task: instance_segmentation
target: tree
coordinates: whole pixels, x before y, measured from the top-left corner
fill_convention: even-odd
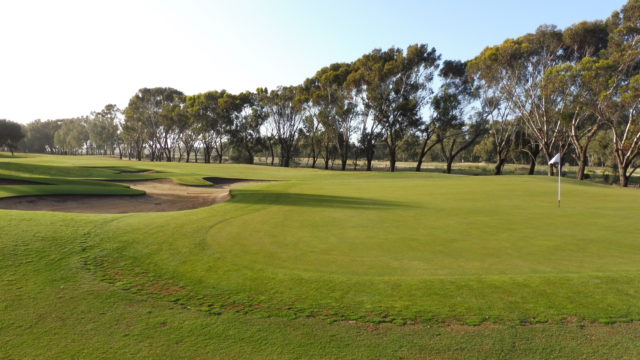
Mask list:
[[[475,95],[471,78],[467,76],[467,64],[463,62],[447,60],[443,64],[439,74],[443,81],[439,93],[435,95],[432,101],[433,117],[435,128],[436,141],[440,146],[440,150],[447,163],[446,172],[451,173],[453,162],[458,155],[473,145],[486,131],[486,115],[481,111],[474,111],[473,106]]]
[[[176,89],[159,87],[155,88],[142,88],[131,98],[127,107],[124,112],[125,116],[125,126],[128,131],[141,131],[137,134],[133,133],[127,136],[135,145],[138,159],[141,159],[144,148],[139,142],[146,143],[146,147],[150,153],[151,161],[161,160],[164,155],[170,162],[170,148],[173,144],[170,140],[175,140],[172,135],[175,130],[171,116],[173,106],[179,105],[184,102],[184,94]]]
[[[0,147],[6,147],[11,153],[13,157],[14,152],[17,148],[18,144],[26,135],[23,133],[21,125],[15,122],[8,120],[4,119],[0,119]]]
[[[345,63],[335,63],[321,69],[312,78],[305,80],[304,87],[312,105],[309,111],[312,122],[308,122],[307,129],[316,129],[324,149],[325,169],[329,166],[330,153],[336,147],[340,155],[342,171],[346,169],[350,148],[351,138],[355,125],[355,121],[358,113],[356,99],[356,82],[349,79],[353,71],[353,65]],[[312,141],[312,152],[316,149]],[[314,128],[314,124],[321,125]]]
[[[439,142],[434,135],[436,134],[436,125],[434,121],[422,121],[420,126],[416,132],[421,141],[420,149],[417,155],[417,159],[416,172],[420,172],[422,167],[423,162],[426,156],[433,148],[439,144]]]
[[[377,49],[357,60],[355,64],[357,77],[364,90],[366,111],[371,113],[373,120],[380,125],[389,154],[390,171],[395,171],[398,144],[406,135],[419,126],[421,118],[421,111],[432,91],[430,87],[440,57],[434,48],[429,49],[425,44],[408,46],[406,53],[397,48],[391,48],[386,51]]]
[[[224,153],[227,149],[229,145],[228,137],[230,136],[233,126],[233,115],[236,110],[236,104],[234,96],[224,90],[219,91],[211,91],[187,97],[186,107],[195,125],[195,129],[199,134],[204,150],[205,163],[209,163],[214,152],[217,157],[218,162],[222,163]]]
[[[25,126],[25,136],[24,143],[26,152],[39,153],[47,153],[45,152],[53,153],[55,152],[54,137],[55,133],[61,126],[61,120],[49,120],[45,121],[39,120],[35,120]]]
[[[597,62],[596,57],[601,54],[607,48],[609,34],[606,24],[601,21],[585,22],[568,27],[563,33],[564,54],[565,62],[547,69],[542,80],[542,94],[544,98],[559,99],[557,112],[562,125],[568,132],[569,139],[575,150],[575,158],[578,164],[577,179],[582,181],[588,162],[588,148],[593,138],[602,124],[593,110],[593,104],[598,102],[598,91],[604,90],[602,79],[594,70],[593,66]]]
[[[274,132],[275,137],[280,149],[280,166],[289,167],[290,165],[299,130],[302,125],[304,117],[304,98],[301,87],[280,87],[267,93],[263,91],[261,98],[268,116],[268,121]]]
[[[572,25],[563,31],[563,39],[565,59],[571,63],[575,63],[585,58],[594,56],[606,49],[608,45],[609,33],[606,23],[597,19],[596,21],[585,21]]]
[[[518,122],[513,119],[515,115],[512,106],[506,97],[507,93],[503,90],[506,85],[507,78],[503,77],[503,70],[500,63],[488,57],[479,56],[469,62],[467,68],[471,81],[474,85],[481,113],[489,122],[487,140],[493,143],[485,145],[485,149],[491,149],[495,156],[494,175],[501,175],[509,153],[516,139],[515,137],[518,127]]]
[[[59,129],[55,132],[54,141],[55,146],[61,150],[63,154],[68,154],[75,155],[80,154],[83,149],[86,150],[88,146],[89,139],[89,135],[86,124],[89,118],[85,117],[79,117],[77,118],[65,119],[61,122],[62,124]]]
[[[92,146],[98,149],[103,154],[109,154],[113,155],[116,147],[119,147],[119,139],[118,135],[121,122],[122,112],[115,104],[107,104],[101,111],[92,113],[86,124],[90,142]]]
[[[190,115],[185,104],[176,105],[173,108],[173,116],[175,131],[175,137],[176,146],[178,149],[179,154],[178,161],[182,161],[183,152],[186,156],[185,161],[188,162],[191,160],[191,155],[195,150],[196,144],[198,140],[198,135],[196,134],[193,119]]]
[[[538,157],[541,151],[541,148],[539,144],[526,130],[523,125],[517,126],[515,134],[514,147],[522,152],[526,154],[529,160],[529,166],[528,175],[534,175],[537,163]],[[514,121],[518,124],[522,124],[522,122],[517,119]]]
[[[266,119],[266,114],[264,109],[258,98],[258,93],[247,92],[243,92],[236,97],[237,104],[233,129],[231,133],[232,142],[246,153],[246,162],[253,165],[256,153],[263,145],[263,140],[260,132],[263,124]]]
[[[635,162],[640,150],[640,48],[640,0],[631,0],[618,12],[614,12],[607,22],[613,30],[605,56],[593,63],[589,64],[589,69],[593,69],[594,76],[601,80],[592,82],[592,90],[599,95],[595,111],[597,115],[610,130],[614,157],[616,162],[620,186],[624,187],[628,186],[630,177],[638,168]],[[608,85],[602,92],[604,83]]]
[[[323,136],[322,135],[322,129],[320,123],[318,119],[318,115],[315,116],[310,114],[304,117],[301,130],[300,136],[304,137],[304,141],[310,152],[311,162],[311,167],[315,169],[318,160],[320,156],[320,148],[322,145]]]
[[[575,175],[578,180],[583,180],[588,160],[588,149],[591,142],[603,123],[597,115],[597,111],[594,107],[598,100],[599,93],[607,89],[606,79],[597,74],[598,60],[587,57],[577,64],[564,64],[556,66],[548,70],[545,76],[545,92],[554,92],[550,96],[562,97],[564,103],[560,117],[563,127],[567,129],[569,138],[575,150],[575,157],[579,167]]]
[[[546,25],[538,28],[536,32],[514,39],[508,39],[500,45],[485,49],[475,60],[493,69],[493,77],[501,79],[499,90],[507,101],[532,138],[537,142],[548,161],[554,156],[556,148],[560,148],[561,152],[568,146],[568,141],[563,141],[564,131],[559,115],[563,110],[564,99],[551,92],[544,92],[545,84],[544,76],[549,69],[564,62],[564,45],[562,32],[553,26]],[[553,166],[549,165],[548,174],[553,176]]]

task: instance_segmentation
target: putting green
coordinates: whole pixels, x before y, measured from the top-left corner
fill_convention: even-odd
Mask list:
[[[105,290],[131,294],[141,301],[175,304],[185,311],[199,310],[208,315],[278,318],[277,330],[287,326],[281,318],[309,321],[410,324],[479,324],[486,322],[504,325],[543,322],[566,325],[567,321],[612,323],[640,320],[640,231],[637,220],[640,191],[564,180],[562,208],[555,203],[556,179],[539,176],[449,176],[442,174],[337,172],[238,165],[182,164],[122,162],[100,158],[35,156],[0,161],[0,177],[43,182],[50,185],[0,185],[0,196],[71,193],[126,193],[131,189],[97,180],[169,178],[182,183],[199,184],[204,176],[275,180],[232,190],[233,200],[208,207],[180,212],[95,215],[1,210],[0,254],[5,260],[26,258],[41,246],[40,267],[24,272],[34,260],[6,261],[0,271],[7,280],[3,283],[7,305],[31,294],[50,291],[50,279],[82,276],[73,286],[106,286]],[[40,285],[11,287],[18,273]],[[120,300],[92,300],[99,314]],[[45,313],[68,319],[70,314],[47,308],[46,302],[39,305]],[[155,170],[155,173],[135,173],[136,169]],[[188,316],[181,312],[174,312],[175,320]],[[63,299],[56,301],[63,310],[67,304]],[[12,313],[15,322],[25,318]]]
[[[138,272],[151,273],[161,281],[185,285],[187,303],[198,297],[207,297],[207,304],[218,308],[259,307],[267,316],[284,312],[289,316],[325,316],[339,320],[352,319],[367,321],[474,321],[478,318],[494,321],[543,321],[571,316],[587,319],[639,319],[640,309],[631,299],[640,288],[640,228],[637,223],[639,192],[565,180],[563,207],[555,203],[555,178],[522,176],[478,177],[407,173],[346,173],[245,166],[143,163],[143,168],[156,168],[165,177],[182,175],[181,169],[189,168],[193,177],[209,175],[271,179],[277,174],[281,181],[234,189],[231,202],[197,210],[162,214],[132,214],[115,218],[92,233],[103,270],[113,268],[135,284]],[[106,169],[83,168],[107,177]],[[49,165],[47,173],[64,174]],[[51,193],[56,186],[37,187]],[[111,177],[123,176],[116,171]]]

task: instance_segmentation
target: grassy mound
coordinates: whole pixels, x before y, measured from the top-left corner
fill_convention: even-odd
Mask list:
[[[51,185],[0,185],[0,196],[13,196],[25,192],[48,194],[87,183],[83,191],[121,191],[126,188],[96,179],[181,178],[186,182],[212,177],[282,180],[233,190],[232,201],[201,209],[178,212],[113,215],[89,215],[0,211],[3,225],[0,235],[0,308],[6,321],[0,321],[0,347],[12,349],[8,356],[43,357],[40,347],[56,358],[72,355],[100,356],[102,350],[119,348],[108,356],[198,356],[252,358],[328,358],[467,357],[481,350],[486,358],[533,357],[619,357],[639,355],[640,285],[640,246],[636,212],[640,192],[566,180],[562,208],[555,205],[555,179],[522,176],[474,177],[408,173],[348,173],[235,165],[127,163],[125,174],[121,162],[96,158],[30,157],[0,162],[0,177],[32,179]],[[157,170],[154,174],[136,173],[136,168]],[[85,349],[70,344],[87,341]]]

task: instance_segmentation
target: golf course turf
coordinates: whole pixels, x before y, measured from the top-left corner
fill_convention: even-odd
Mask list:
[[[316,358],[320,359],[477,358],[636,358],[640,356],[640,191],[563,179],[563,201],[560,209],[555,201],[556,179],[543,176],[468,176],[427,173],[346,172],[240,165],[133,162],[106,158],[22,155],[0,158],[0,197],[48,195],[134,195],[142,193],[116,181],[170,179],[179,185],[210,186],[205,178],[275,180],[231,189],[232,200],[194,210],[121,214],[76,214],[52,212],[0,210],[0,358],[120,358],[124,356],[148,358]]]

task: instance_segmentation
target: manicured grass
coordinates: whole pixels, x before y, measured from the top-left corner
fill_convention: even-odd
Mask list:
[[[184,212],[113,215],[86,215],[0,210],[0,354],[14,357],[67,357],[342,358],[634,358],[640,356],[640,230],[637,224],[639,191],[565,180],[561,209],[555,202],[555,179],[535,176],[474,177],[437,174],[336,172],[258,166],[133,162],[87,157],[31,156],[0,160],[0,177],[36,179],[53,185],[0,185],[0,196],[62,193],[66,187],[118,192],[129,188],[95,180],[169,177],[196,186],[207,176],[283,180],[233,189],[233,201]],[[156,173],[129,173],[153,169]]]

